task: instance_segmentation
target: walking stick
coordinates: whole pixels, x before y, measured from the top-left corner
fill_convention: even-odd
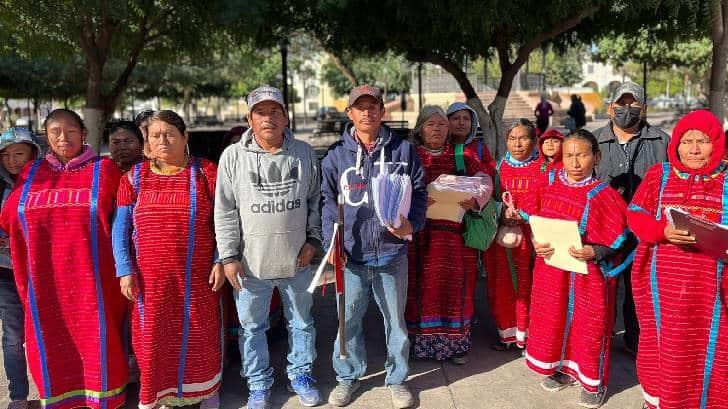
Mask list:
[[[345,265],[344,236],[344,230],[343,226],[344,220],[344,197],[339,193],[337,201],[338,212],[337,229],[335,233],[335,263],[334,267],[335,273],[335,284],[338,312],[338,327],[339,349],[340,349],[339,358],[344,360],[347,356],[345,333],[345,309],[346,307],[345,298],[344,267]]]

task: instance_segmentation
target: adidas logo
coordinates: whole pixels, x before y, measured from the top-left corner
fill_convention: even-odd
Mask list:
[[[251,171],[249,174],[251,182],[256,188],[260,192],[265,195],[272,197],[283,196],[289,193],[293,187],[298,182],[299,174],[298,167],[292,167],[284,178],[276,163],[270,163],[268,170],[266,175],[259,174]]]

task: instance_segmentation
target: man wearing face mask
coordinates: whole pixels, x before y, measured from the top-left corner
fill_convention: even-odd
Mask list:
[[[598,178],[608,183],[620,193],[627,203],[630,202],[645,173],[653,164],[666,161],[669,136],[662,130],[647,123],[646,118],[646,105],[644,88],[632,82],[628,81],[621,84],[612,94],[611,102],[608,107],[609,123],[605,126],[596,130],[593,134],[597,137],[602,157],[596,169]],[[639,336],[639,329],[632,295],[631,276],[631,265],[624,272],[625,298],[623,305],[623,314],[625,327],[624,346],[629,353],[635,355]],[[625,253],[631,252],[636,243],[631,243]],[[599,251],[610,251],[607,247]],[[598,255],[601,260],[606,254]]]

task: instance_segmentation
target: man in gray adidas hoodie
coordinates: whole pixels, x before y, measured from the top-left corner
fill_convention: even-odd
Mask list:
[[[214,217],[218,252],[224,266],[226,276],[234,288],[238,316],[244,333],[240,341],[240,350],[243,360],[241,375],[247,379],[250,393],[247,405],[251,409],[269,408],[273,370],[270,366],[266,336],[268,326],[268,307],[274,286],[279,288],[289,333],[288,376],[291,382],[290,388],[297,393],[302,404],[313,407],[320,402],[321,396],[311,375],[312,365],[315,358],[315,331],[311,314],[312,296],[305,290],[312,279],[311,260],[322,239],[320,207],[320,171],[314,151],[307,143],[295,140],[288,127],[288,118],[280,90],[269,86],[262,86],[251,92],[248,99],[250,129],[242,135],[240,142],[231,145],[223,152],[219,163]]]

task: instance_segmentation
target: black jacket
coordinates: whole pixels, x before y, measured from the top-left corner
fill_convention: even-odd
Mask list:
[[[611,121],[607,125],[594,131],[602,156],[596,170],[599,179],[608,183],[619,192],[627,202],[631,201],[633,195],[647,170],[653,165],[667,160],[667,148],[669,141],[669,135],[657,127],[651,126],[645,121],[638,134],[626,144],[626,153],[613,132]]]

